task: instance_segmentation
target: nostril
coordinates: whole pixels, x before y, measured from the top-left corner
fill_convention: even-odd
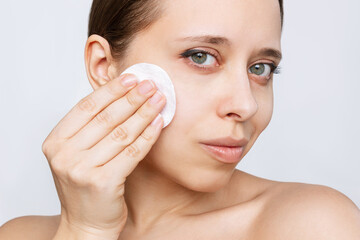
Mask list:
[[[241,119],[241,117],[237,114],[233,113],[230,113],[226,115],[232,118],[237,118]]]

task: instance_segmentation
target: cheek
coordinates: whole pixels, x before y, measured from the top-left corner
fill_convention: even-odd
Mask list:
[[[171,79],[172,78],[176,94],[176,109],[174,117],[170,124],[165,128],[164,128],[154,149],[167,149],[166,154],[172,153],[173,155],[184,154],[183,149],[188,149],[190,153],[194,143],[198,141],[199,135],[203,134],[203,125],[198,123],[204,123],[211,110],[205,108],[209,108],[209,103],[203,97],[199,95],[197,87],[193,85],[189,86],[188,80],[174,76],[174,72],[170,72],[172,73]],[[165,152],[161,153],[165,155]]]
[[[201,115],[199,110],[201,107],[199,102],[191,92],[184,89],[184,85],[178,82],[173,81],[176,93],[176,111],[173,119],[167,127],[163,129],[159,138],[150,151],[148,157],[154,166],[158,169],[166,173],[170,176],[175,176],[181,168],[189,167],[183,159],[191,159],[193,156],[193,151],[194,143],[198,140],[197,136],[198,131],[195,127],[199,126],[195,123],[203,120],[200,119]],[[187,151],[183,152],[185,148]]]
[[[202,111],[204,109],[203,102],[201,96],[197,95],[193,89],[185,88],[184,84],[178,83],[174,84],[176,91],[176,110],[175,115],[170,125],[175,130],[182,133],[179,134],[188,134],[195,125],[196,127],[196,122],[202,121],[201,119],[204,114]]]
[[[194,74],[189,73],[184,69],[179,67],[173,69],[177,69],[171,72],[171,79],[172,77],[176,95],[176,110],[174,118],[172,123],[181,129],[184,127],[185,129],[190,126],[195,124],[204,114],[203,110],[205,109],[208,104],[206,97],[204,93],[205,91],[202,86],[200,80],[195,77],[194,78]]]

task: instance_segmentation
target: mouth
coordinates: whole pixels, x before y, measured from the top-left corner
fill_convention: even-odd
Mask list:
[[[201,143],[202,148],[213,157],[219,161],[223,163],[229,163],[227,164],[235,163],[239,162],[244,149],[244,146],[221,146],[206,144]]]

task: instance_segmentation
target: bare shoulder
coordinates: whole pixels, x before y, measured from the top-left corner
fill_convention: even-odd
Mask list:
[[[262,211],[256,221],[256,228],[261,230],[257,231],[255,239],[290,240],[294,239],[325,240],[341,239],[346,240],[355,240],[360,239],[360,210],[346,195],[332,188],[321,185],[298,183],[283,183],[279,182],[268,189],[267,193],[268,197],[264,203]]]
[[[0,239],[6,239],[10,240],[14,239],[43,240],[51,240],[55,234],[57,230],[60,220],[60,215],[56,215],[54,216],[24,216],[15,218],[10,220],[0,227]]]

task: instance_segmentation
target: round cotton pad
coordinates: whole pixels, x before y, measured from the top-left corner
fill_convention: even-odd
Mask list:
[[[161,113],[160,113],[164,119],[164,123],[163,128],[165,128],[172,120],[175,114],[176,107],[176,103],[175,90],[171,80],[167,72],[157,65],[146,63],[140,63],[133,65],[128,68],[120,74],[130,73],[136,75],[136,76],[140,82],[144,80],[152,80],[156,85],[158,89],[161,93],[165,95],[166,99],[166,104]]]

